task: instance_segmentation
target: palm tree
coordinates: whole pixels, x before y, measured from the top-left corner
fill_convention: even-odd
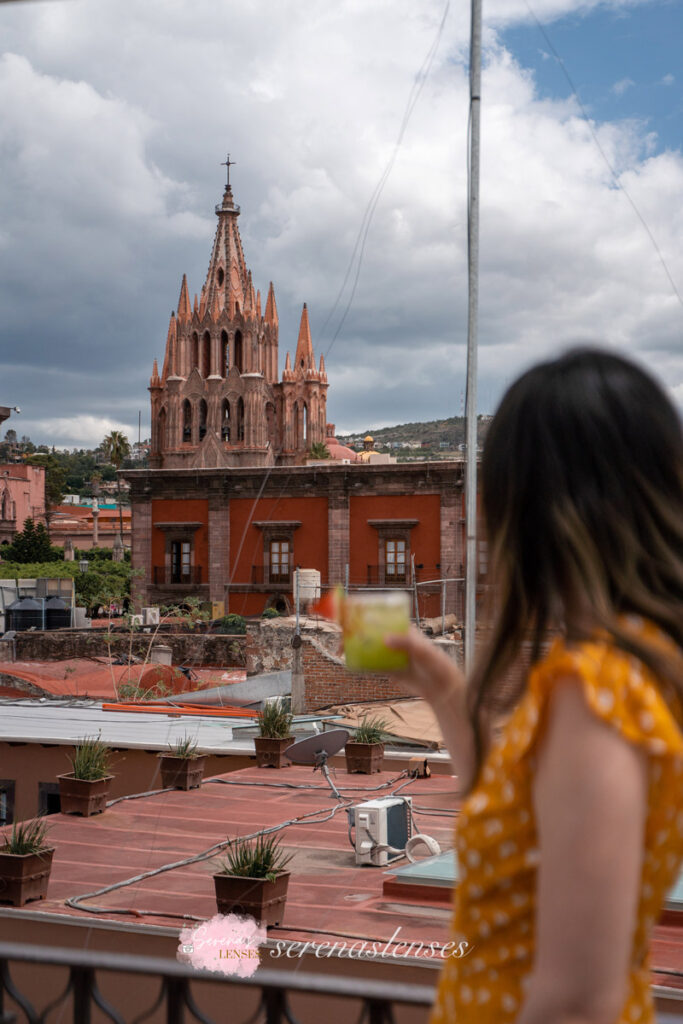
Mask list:
[[[123,543],[123,527],[121,497],[121,482],[118,473],[122,463],[126,459],[130,457],[131,453],[131,447],[128,439],[121,431],[113,430],[103,439],[102,447],[105,457],[117,469],[117,483],[121,539]]]

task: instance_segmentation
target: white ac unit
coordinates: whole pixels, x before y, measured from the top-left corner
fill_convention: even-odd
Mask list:
[[[143,616],[142,614],[135,614],[131,616],[131,626],[133,627],[137,626],[142,627],[144,623]]]
[[[148,626],[155,625],[159,625],[160,619],[160,611],[159,607],[143,607],[144,625]]]
[[[352,843],[355,847],[356,864],[368,864],[381,867],[403,856],[406,844],[412,835],[412,797],[385,797],[371,800],[347,809],[349,821],[349,836],[351,828],[356,829]]]

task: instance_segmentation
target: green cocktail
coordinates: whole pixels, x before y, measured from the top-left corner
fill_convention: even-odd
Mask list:
[[[410,626],[410,599],[407,593],[399,591],[350,594],[344,601],[343,624],[345,662],[349,669],[376,672],[396,671],[407,668],[410,661],[406,652],[389,648],[383,643],[386,635],[407,633]]]

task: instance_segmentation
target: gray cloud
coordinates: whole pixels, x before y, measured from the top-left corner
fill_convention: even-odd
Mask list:
[[[273,279],[281,318],[281,358],[294,347],[302,301],[309,304],[316,353],[325,352],[330,380],[329,414],[340,430],[460,413],[466,341],[466,20],[454,6],[429,76],[374,215],[350,312],[330,349],[349,290],[323,332],[323,326],[342,283],[368,201],[391,156],[415,74],[436,35],[442,3],[360,5],[350,0],[327,6],[304,0],[249,5],[121,0],[80,1],[0,8],[6,51],[0,60],[0,346],[4,402],[23,407],[17,430],[55,445],[97,443],[109,424],[137,433],[137,409],[148,419],[147,383],[154,357],[162,358],[169,313],[175,307],[183,271],[198,292],[206,274],[227,148],[237,162],[233,177],[246,256],[262,293]],[[486,410],[521,367],[575,338],[599,338],[646,359],[679,396],[683,387],[681,311],[650,242],[624,196],[617,190],[588,130],[572,103],[539,101],[532,76],[499,44],[495,27],[529,16],[523,0],[491,0],[488,17],[483,116],[480,397]],[[683,162],[680,152],[657,153],[655,141],[636,121],[597,126],[602,147],[646,218],[680,288],[682,280]],[[569,0],[536,0],[535,11],[545,19],[597,5]]]

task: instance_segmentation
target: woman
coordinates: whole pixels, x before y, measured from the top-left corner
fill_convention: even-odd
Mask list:
[[[469,943],[469,956],[446,960],[430,1024],[485,1024],[629,1024],[654,1021],[648,953],[649,937],[666,893],[680,870],[683,848],[683,442],[680,418],[658,384],[633,364],[606,351],[577,350],[527,371],[507,392],[488,432],[482,464],[482,504],[494,581],[492,617],[484,650],[467,685],[455,666],[418,632],[389,641],[410,654],[409,687],[432,704],[465,794],[456,831],[459,871],[453,930]],[[530,644],[532,669],[524,675],[519,669]]]

